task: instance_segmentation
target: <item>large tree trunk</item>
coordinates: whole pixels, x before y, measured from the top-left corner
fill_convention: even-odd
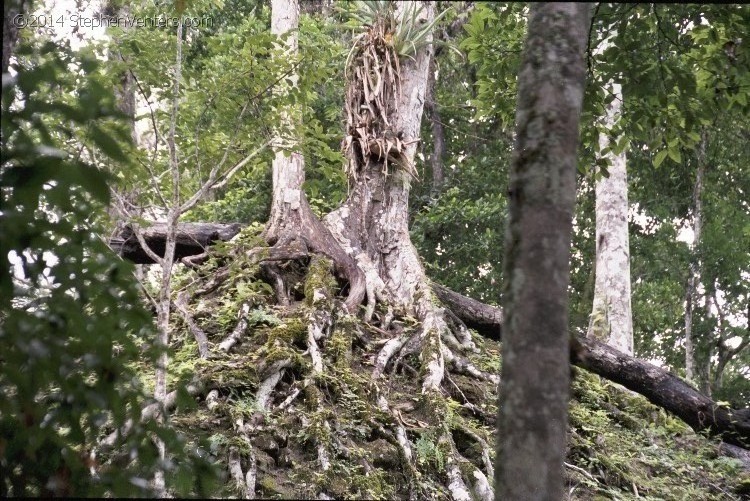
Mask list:
[[[349,197],[341,206],[326,217],[325,222],[348,255],[354,258],[366,277],[367,303],[365,319],[371,321],[377,303],[382,303],[387,311],[380,319],[382,329],[388,329],[393,313],[414,315],[421,323],[419,343],[426,369],[422,387],[424,392],[437,391],[444,376],[444,357],[441,337],[449,333],[443,310],[438,307],[416,250],[410,239],[408,225],[408,202],[411,182],[417,177],[414,163],[427,87],[433,36],[428,33],[425,44],[408,57],[402,57],[387,41],[392,20],[398,20],[401,15],[408,23],[416,15],[414,30],[421,26],[430,26],[434,18],[433,3],[414,4],[396,1],[394,12],[383,11],[356,46],[349,66],[346,98],[347,128],[345,141],[348,179],[351,189]]]
[[[299,125],[299,108],[291,104],[282,106],[278,111],[280,118],[280,124],[276,130],[273,145],[275,155],[272,167],[273,191],[271,213],[266,230],[266,238],[270,240],[278,239],[287,227],[295,234],[310,217],[302,188],[305,178],[304,159],[300,151],[295,127]],[[281,37],[286,35],[280,56],[287,63],[298,56],[298,40],[299,6],[297,0],[273,0],[271,14],[271,34]],[[299,78],[296,71],[292,71],[289,77],[281,81],[274,90],[275,94],[283,96],[296,86]]]
[[[633,337],[631,299],[630,260],[628,224],[628,188],[626,166],[626,155],[624,151],[617,154],[613,150],[602,155],[609,163],[608,176],[596,180],[596,242],[595,287],[591,319],[588,335],[603,341],[623,352],[633,355]],[[607,91],[614,95],[614,99],[607,107],[604,123],[608,132],[599,134],[599,145],[600,151],[613,147],[609,135],[621,117],[622,99],[622,89],[620,84],[611,82],[606,85]],[[609,45],[605,41],[602,45],[602,51]]]
[[[351,192],[344,204],[326,217],[326,223],[343,247],[368,272],[368,303],[374,303],[379,297],[398,307],[410,308],[419,292],[417,287],[425,281],[424,273],[408,231],[408,203],[410,187],[415,171],[413,165],[418,140],[427,84],[427,75],[432,49],[428,44],[418,51],[413,59],[401,58],[399,73],[393,75],[398,81],[390,85],[386,81],[382,102],[370,97],[369,92],[362,88],[368,78],[355,69],[350,76],[347,92],[349,113],[347,133],[353,143],[347,150],[348,167],[347,171]],[[425,23],[431,22],[435,14],[432,2],[423,4],[421,15]],[[407,8],[404,2],[399,2],[399,10]],[[380,65],[385,66],[389,62],[382,60]],[[386,153],[390,142],[392,151]]]
[[[527,39],[519,79],[516,118],[516,141],[509,188],[510,199],[505,262],[505,326],[503,330],[503,359],[500,400],[498,465],[496,469],[496,499],[554,500],[563,499],[563,462],[565,457],[570,376],[568,325],[568,299],[570,244],[575,196],[575,180],[579,122],[585,79],[584,52],[589,25],[590,7],[584,4],[548,4],[532,4]]]

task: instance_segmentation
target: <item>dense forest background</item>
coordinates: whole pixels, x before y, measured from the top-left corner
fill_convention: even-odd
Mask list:
[[[529,6],[521,3],[439,2],[392,7],[389,2],[300,2],[297,24],[283,14],[297,2],[203,1],[76,3],[57,7],[17,0],[4,4],[0,210],[0,254],[5,264],[0,284],[0,492],[4,495],[236,495],[249,497],[492,498],[501,332],[491,321],[488,335],[454,311],[433,284],[493,307],[506,307],[506,223],[514,193],[509,187],[518,132],[518,88],[529,27]],[[750,229],[749,7],[741,5],[600,4],[591,9],[584,56],[585,72],[571,237],[568,336],[592,337],[673,373],[721,409],[746,409],[750,400]],[[705,439],[664,409],[578,368],[572,382],[565,484],[570,498],[731,498],[747,493],[747,466],[726,456],[717,438]],[[408,229],[394,254],[412,243],[417,253],[400,255],[406,285],[399,284],[386,257],[378,269],[333,245],[355,237],[334,231],[348,200],[382,203],[379,193],[365,199],[359,183],[376,178],[386,200],[400,187],[404,211],[394,219]],[[622,173],[627,250],[629,350],[611,341],[622,332],[613,298],[598,304],[602,214],[600,186]],[[408,116],[398,96],[412,84],[421,98],[418,113]],[[202,223],[222,228],[180,255]],[[376,108],[366,136],[357,99]],[[724,438],[740,457],[749,437]],[[136,265],[121,258],[133,247],[143,249]],[[295,220],[287,210],[300,204],[311,214]],[[354,305],[357,276],[361,272],[362,296]],[[374,232],[386,240],[387,226]]]

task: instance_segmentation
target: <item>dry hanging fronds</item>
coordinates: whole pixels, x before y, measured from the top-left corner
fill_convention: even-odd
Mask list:
[[[417,178],[416,167],[403,155],[406,146],[415,142],[415,138],[404,138],[402,131],[392,128],[397,113],[396,104],[401,96],[400,57],[411,57],[423,45],[434,25],[442,16],[429,23],[420,22],[419,16],[422,6],[417,3],[407,4],[404,10],[397,14],[393,2],[383,1],[359,2],[359,11],[352,16],[366,27],[366,31],[356,37],[346,63],[346,76],[348,83],[345,107],[347,119],[347,134],[342,144],[348,159],[346,169],[348,175],[356,179],[358,172],[368,166],[371,159],[383,162],[383,169],[387,175],[389,162],[399,166]]]

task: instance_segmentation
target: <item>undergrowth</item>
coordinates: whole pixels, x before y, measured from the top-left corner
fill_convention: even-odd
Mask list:
[[[287,308],[275,306],[274,293],[259,276],[257,266],[234,254],[229,265],[220,253],[201,270],[189,272],[180,282],[196,291],[218,274],[217,269],[231,265],[230,277],[211,291],[196,295],[189,304],[195,320],[208,333],[212,355],[201,360],[184,322],[176,318],[171,367],[172,380],[199,382],[204,390],[193,409],[176,408],[170,422],[191,440],[209,444],[204,454],[224,466],[223,490],[214,494],[221,497],[242,495],[244,487],[229,472],[230,457],[238,458],[241,471],[255,471],[255,495],[264,498],[317,498],[323,494],[335,498],[392,499],[449,499],[448,472],[452,460],[466,479],[475,471],[493,472],[497,388],[489,381],[454,373],[447,374],[440,394],[421,394],[419,356],[406,356],[390,365],[380,378],[371,376],[376,357],[389,335],[350,315],[339,314],[336,284],[325,262],[315,262]],[[737,461],[719,455],[719,443],[696,434],[683,423],[638,396],[585,371],[574,368],[566,473],[569,500],[628,499],[701,500],[740,499],[739,489],[750,480]],[[309,354],[308,321],[318,309],[332,316],[330,331],[320,342],[324,370],[315,372]],[[500,344],[473,335],[478,351],[466,357],[483,372],[500,373]],[[238,344],[227,352],[215,349],[244,315],[247,326]],[[256,395],[280,362],[284,368],[267,403],[257,401]],[[411,447],[403,448],[397,430],[402,429]],[[414,328],[404,319],[404,329]]]

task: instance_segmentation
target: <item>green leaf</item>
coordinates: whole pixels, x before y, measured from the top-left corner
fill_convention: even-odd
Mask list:
[[[654,167],[658,168],[661,165],[668,154],[668,152],[665,148],[664,150],[659,151],[655,156],[653,163]]]
[[[107,156],[116,161],[123,162],[127,162],[128,160],[121,148],[119,143],[108,133],[104,131],[97,125],[92,125],[91,134],[91,138],[95,143]]]
[[[682,162],[681,155],[679,148],[680,147],[672,147],[668,148],[668,154],[670,158],[671,159],[675,162],[679,164],[683,163]]]

